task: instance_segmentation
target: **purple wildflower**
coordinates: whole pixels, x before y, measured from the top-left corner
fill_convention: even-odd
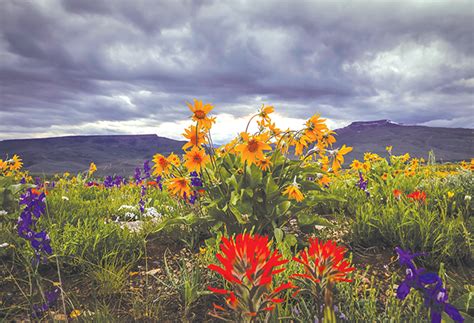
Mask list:
[[[399,263],[407,267],[405,279],[400,284],[397,290],[397,297],[402,300],[405,299],[410,292],[412,288],[419,291],[423,296],[425,306],[430,309],[431,317],[431,322],[436,323],[441,322],[441,315],[444,310],[455,322],[464,322],[464,319],[456,308],[448,303],[447,304],[448,299],[447,292],[443,285],[442,279],[437,274],[432,272],[428,272],[423,268],[417,268],[413,262],[414,258],[423,254],[419,253],[412,254],[411,252],[403,250],[397,246],[396,251],[399,256]]]
[[[157,176],[156,181],[161,191],[163,190],[162,180],[162,176]]]
[[[134,179],[136,184],[140,183],[142,181],[141,172],[140,168],[138,166],[135,170]]]
[[[356,184],[357,187],[362,190],[365,191],[367,196],[370,196],[370,194],[367,188],[368,188],[368,180],[365,180],[365,182],[361,172],[359,170],[359,180]]]
[[[17,230],[20,237],[30,241],[30,243],[35,252],[36,258],[35,262],[39,262],[44,254],[48,255],[52,254],[52,250],[49,237],[45,231],[36,232],[35,229],[37,221],[45,211],[46,206],[45,201],[45,196],[44,192],[39,193],[35,190],[30,189],[26,191],[26,193],[21,195],[20,200],[20,204],[25,206],[21,213],[17,223]]]
[[[145,209],[145,200],[144,200],[146,193],[146,187],[147,186],[143,185],[141,187],[141,195],[139,203],[139,205],[141,213],[144,213]]]
[[[197,173],[198,172],[192,172],[190,173],[191,179],[191,185],[197,187],[202,187],[203,185],[202,179],[201,179]]]
[[[149,178],[151,177],[150,170],[151,172],[150,160],[146,160],[144,163],[143,168],[145,176],[145,178]]]
[[[22,177],[20,181],[20,184],[26,184],[26,178],[24,177]]]
[[[61,292],[59,288],[57,287],[51,291],[46,292],[44,296],[46,302],[41,305],[37,305],[37,304],[33,305],[33,311],[34,311],[33,315],[35,318],[39,318],[42,314],[51,308],[57,301],[59,297]]]

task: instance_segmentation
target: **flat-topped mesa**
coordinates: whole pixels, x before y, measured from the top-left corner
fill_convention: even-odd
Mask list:
[[[386,119],[382,119],[384,120],[365,121],[359,121],[353,122],[347,127],[358,127],[377,126],[396,125],[400,125],[396,123],[395,123],[390,120]]]

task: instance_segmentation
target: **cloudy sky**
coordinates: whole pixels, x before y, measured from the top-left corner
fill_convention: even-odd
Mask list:
[[[275,106],[277,125],[295,127],[317,111],[329,119],[330,126],[337,128],[356,120],[390,119],[401,123],[474,128],[474,1],[451,0],[425,1],[405,0],[381,1],[297,1],[149,0],[0,0],[0,139],[40,137],[77,134],[157,133],[162,136],[179,138],[191,115],[185,103],[196,98],[213,104],[218,123],[214,130],[214,137],[222,141],[241,131],[248,116],[264,103]]]

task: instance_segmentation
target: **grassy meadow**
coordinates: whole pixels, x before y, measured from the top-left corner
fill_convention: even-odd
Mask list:
[[[263,105],[248,122],[257,124],[257,132],[249,134],[248,127],[233,140],[217,149],[212,140],[212,105],[196,101],[188,106],[192,114],[192,124],[183,134],[186,140],[182,154],[156,155],[127,178],[111,174],[103,179],[95,176],[96,164],[78,174],[58,174],[52,177],[32,176],[22,166],[21,156],[4,156],[0,163],[0,321],[157,322],[399,322],[418,321],[473,322],[474,284],[472,233],[473,228],[474,160],[460,163],[438,164],[433,155],[427,160],[392,154],[392,146],[382,156],[367,152],[362,159],[344,165],[344,157],[353,149],[336,141],[336,135],[319,115],[312,116],[301,129],[278,129],[271,119],[273,107]]]

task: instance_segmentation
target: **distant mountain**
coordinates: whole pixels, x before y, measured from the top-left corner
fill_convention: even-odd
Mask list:
[[[38,139],[5,140],[0,142],[0,156],[16,154],[20,155],[24,162],[24,166],[33,174],[50,174],[66,172],[74,173],[87,170],[91,161],[98,165],[98,175],[110,175],[114,174],[133,175],[135,167],[141,166],[146,159],[151,159],[154,154],[158,153],[167,154],[180,151],[185,142],[152,135],[102,135],[98,136],[73,136]]]
[[[433,127],[410,125],[403,125],[392,122],[388,120],[378,120],[376,121],[360,121],[351,123],[349,126],[335,130],[337,133],[337,142],[338,146],[345,144],[353,147],[353,151],[347,155],[346,161],[349,162],[355,159],[363,160],[363,153],[369,151],[384,156],[388,155],[385,149],[386,146],[393,146],[392,154],[403,154],[408,152],[411,156],[427,158],[430,150],[433,151],[437,161],[444,162],[466,160],[474,157],[474,129]]]
[[[76,136],[36,139],[6,140],[0,142],[0,159],[7,155],[11,156],[15,153],[22,157],[26,168],[33,174],[50,174],[66,172],[74,173],[87,170],[90,162],[95,162],[98,167],[98,175],[118,174],[125,175],[132,175],[135,167],[142,165],[144,160],[151,159],[155,153],[168,154],[172,152],[180,154],[185,142],[152,135],[111,135],[109,136]],[[467,160],[474,157],[474,129],[447,128],[401,125],[385,120],[354,122],[348,126],[337,130],[337,147],[345,144],[354,148],[352,152],[346,155],[346,166],[354,159],[363,159],[363,153],[368,151],[386,156],[385,147],[389,145],[393,146],[393,154],[402,154],[408,152],[411,156],[427,158],[429,151],[433,150],[438,161],[446,162],[451,161]]]

